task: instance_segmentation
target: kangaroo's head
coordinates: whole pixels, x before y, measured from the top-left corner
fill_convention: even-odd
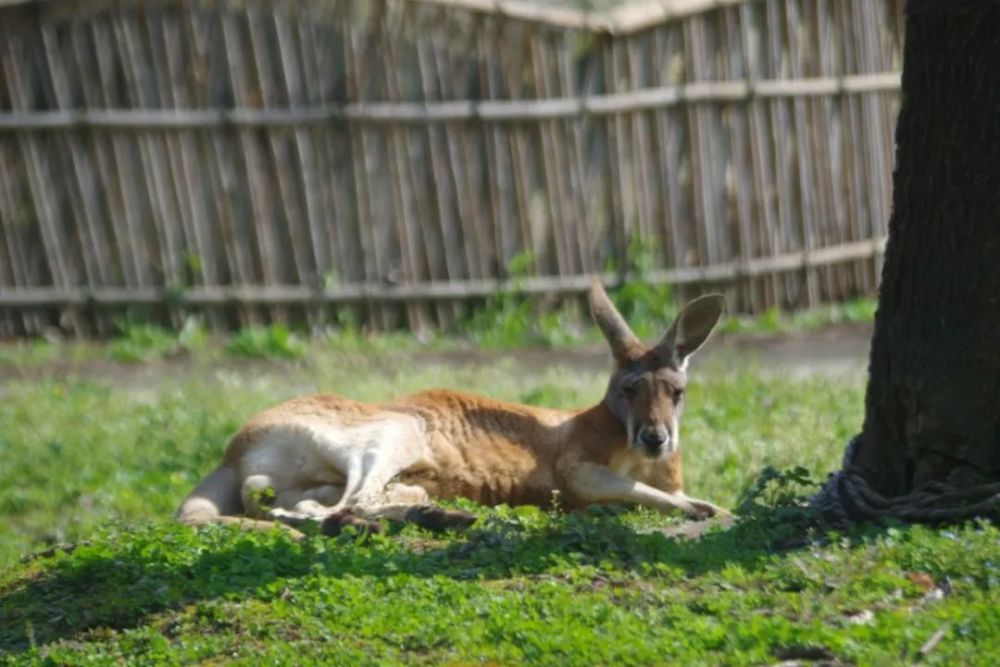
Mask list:
[[[609,344],[616,364],[604,402],[624,426],[629,447],[650,457],[657,458],[677,451],[679,444],[678,422],[680,417],[687,380],[686,370],[690,356],[703,345],[716,325],[725,307],[724,297],[717,294],[706,295],[693,300],[684,307],[658,343],[648,348],[635,335],[608,297],[600,281],[595,280],[591,288],[590,299],[593,318]]]

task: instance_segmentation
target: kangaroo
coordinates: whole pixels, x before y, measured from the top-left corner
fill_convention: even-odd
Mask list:
[[[680,510],[694,519],[726,512],[712,503],[687,496],[683,492],[678,423],[682,411],[689,357],[706,342],[726,305],[722,295],[705,295],[686,304],[658,344],[648,348],[635,336],[596,278],[589,293],[592,316],[609,345],[615,363],[605,396],[597,405],[583,410],[565,411],[511,403],[449,390],[424,391],[382,404],[363,403],[333,395],[316,395],[288,400],[253,417],[231,440],[222,461],[183,502],[176,517],[185,524],[234,523],[257,529],[279,525],[293,531],[307,521],[318,521],[324,534],[335,534],[348,525],[378,531],[380,517],[412,522],[437,530],[467,525],[476,519],[472,513],[441,510],[431,501],[464,497],[486,505],[549,504],[557,491],[561,507],[576,509],[595,503],[634,503],[663,511]]]

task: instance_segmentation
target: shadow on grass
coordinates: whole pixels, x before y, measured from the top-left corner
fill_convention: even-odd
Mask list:
[[[775,544],[796,546],[787,527],[778,530],[768,517],[749,518],[728,529],[708,532],[696,540],[670,539],[659,533],[641,533],[622,521],[620,513],[604,510],[595,513],[567,515],[532,528],[515,519],[491,517],[462,535],[443,540],[414,537],[413,532],[397,536],[342,536],[333,540],[314,537],[297,544],[280,533],[246,533],[220,527],[197,533],[186,527],[161,524],[137,527],[101,544],[93,544],[39,563],[42,569],[4,586],[0,594],[0,656],[62,639],[77,638],[95,628],[127,629],[142,626],[149,615],[223,597],[269,599],[279,595],[287,579],[311,576],[332,577],[444,576],[459,579],[501,579],[523,577],[587,565],[644,573],[652,565],[664,565],[688,576],[699,576],[732,564],[755,571],[775,552]]]

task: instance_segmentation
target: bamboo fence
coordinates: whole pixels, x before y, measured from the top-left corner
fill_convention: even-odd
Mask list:
[[[656,262],[644,278],[672,283],[681,298],[710,286],[724,290],[738,311],[805,306],[874,291],[887,228],[902,41],[901,0],[658,0],[591,11],[512,0],[0,0],[0,336],[35,334],[55,325],[77,334],[108,332],[117,313],[140,307],[175,321],[195,309],[219,327],[289,319],[322,325],[350,307],[372,328],[451,326],[467,303],[506,289],[568,296],[583,293],[595,272],[613,282],[628,279],[629,247],[643,238]],[[511,282],[508,268],[518,256],[528,275]]]

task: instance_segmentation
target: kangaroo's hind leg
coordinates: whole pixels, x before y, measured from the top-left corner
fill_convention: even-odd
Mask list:
[[[380,533],[382,529],[379,523],[359,517],[349,509],[339,508],[336,505],[343,493],[343,487],[325,486],[303,492],[302,498],[295,503],[293,509],[287,510],[280,507],[271,510],[268,514],[268,518],[297,528],[308,522],[318,523],[321,534],[334,537],[347,527],[352,527],[361,532]]]
[[[428,450],[421,422],[415,418],[405,415],[391,415],[375,420],[357,433],[350,432],[351,447],[333,447],[329,449],[330,457],[329,464],[345,472],[345,491],[336,508],[370,507],[384,504],[389,485],[402,472],[426,459]]]
[[[446,511],[429,504],[430,498],[423,487],[405,485],[394,481],[400,473],[428,458],[429,452],[422,420],[409,415],[385,414],[357,426],[329,432],[325,449],[326,463],[344,474],[344,489],[340,498],[331,507],[307,498],[296,505],[293,512],[281,512],[276,518],[283,520],[297,520],[304,515],[321,520],[324,534],[334,534],[348,524],[368,530],[378,530],[377,520],[384,517],[418,524],[433,530],[441,530],[471,523],[476,517],[468,513]]]

